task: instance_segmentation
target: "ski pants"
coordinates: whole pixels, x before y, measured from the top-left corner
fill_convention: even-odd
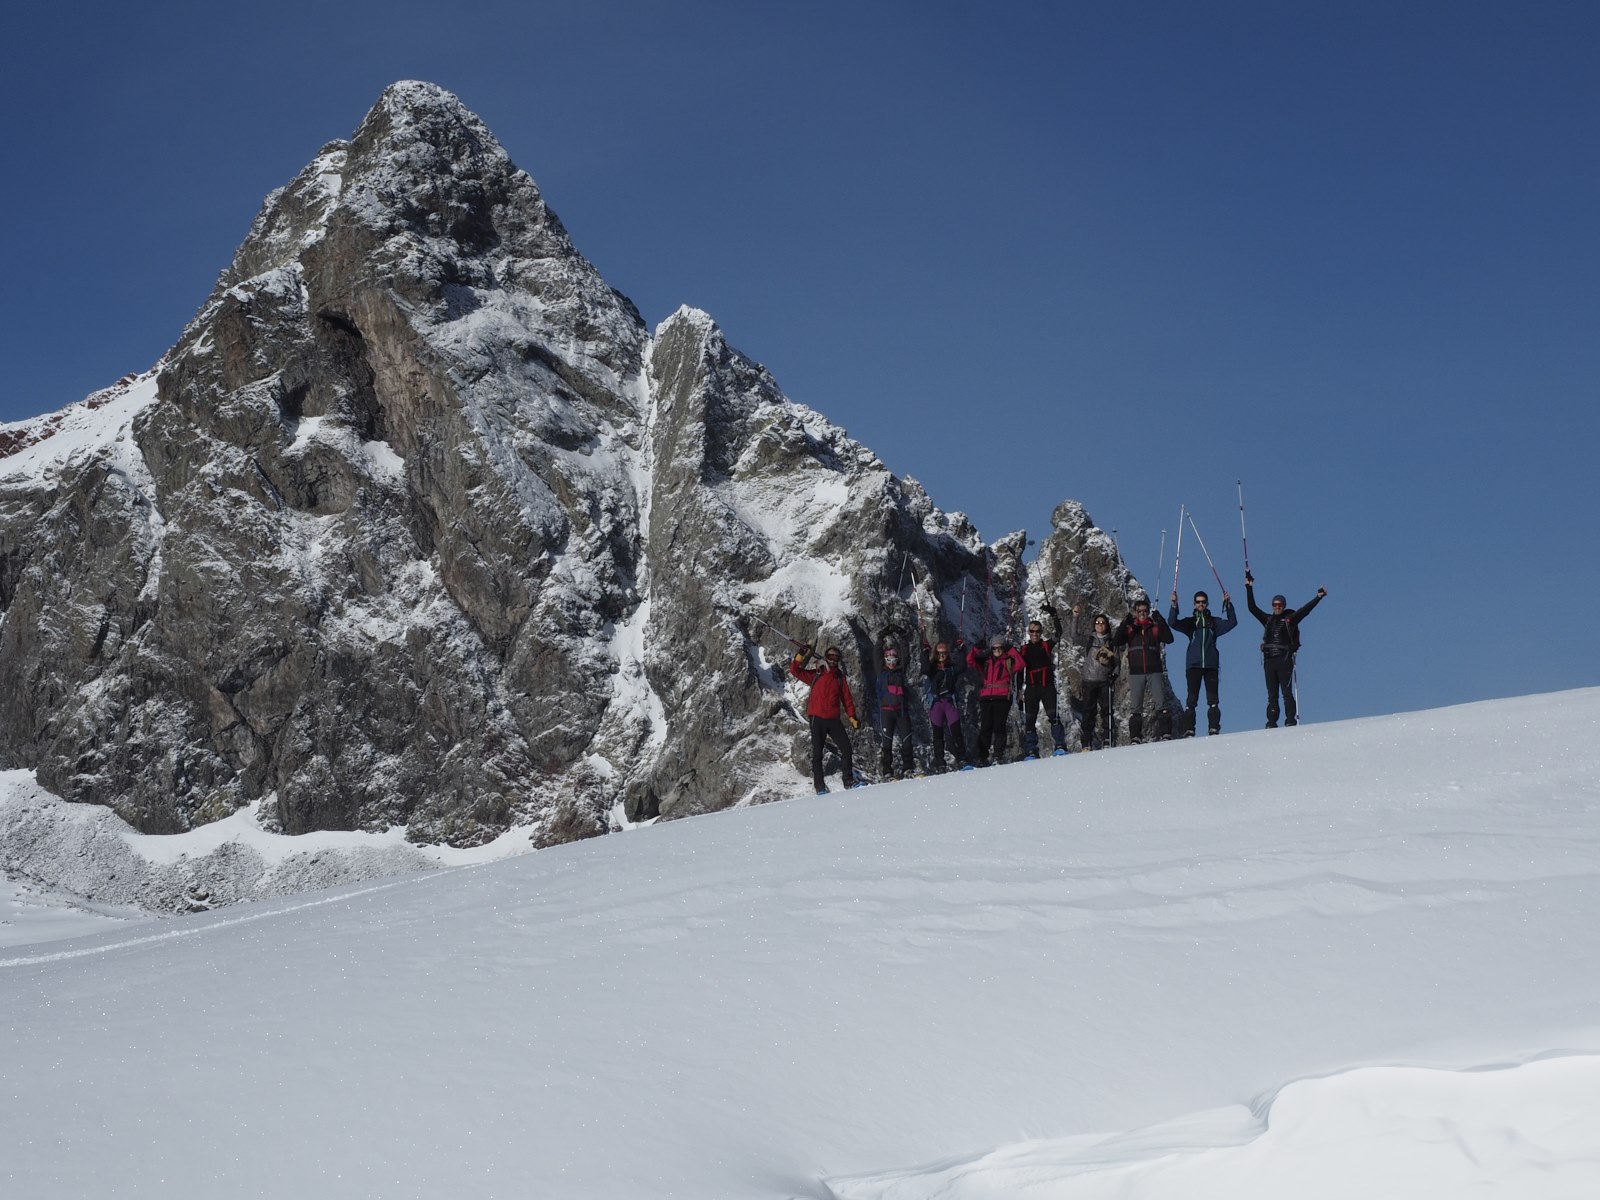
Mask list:
[[[1218,669],[1214,667],[1206,668],[1190,667],[1186,669],[1187,692],[1185,707],[1188,734],[1197,734],[1197,707],[1200,689],[1203,681],[1205,688],[1208,707],[1208,734],[1220,731],[1220,711],[1218,699]]]
[[[879,735],[880,741],[880,775],[887,776],[892,768],[894,746],[897,742],[901,749],[901,764],[903,773],[908,774],[915,768],[912,738],[912,729],[908,712],[903,706],[895,709],[881,709]]]
[[[1147,697],[1152,701],[1153,710],[1158,713],[1165,705],[1164,671],[1144,673],[1130,673],[1128,677],[1129,691],[1129,707],[1128,728],[1130,742],[1143,740],[1145,701]]]
[[[1043,688],[1030,686],[1025,690],[1023,710],[1023,746],[1025,754],[1037,755],[1039,747],[1037,728],[1037,717],[1042,706],[1046,714],[1055,748],[1065,749],[1066,736],[1058,713],[1058,693],[1054,686]]]
[[[979,725],[976,752],[977,763],[984,765],[991,761],[998,762],[1003,760],[1007,742],[1007,725],[1011,708],[1011,699],[1009,695],[979,697]]]
[[[1081,726],[1080,739],[1085,749],[1090,748],[1097,733],[1103,746],[1110,746],[1112,737],[1111,700],[1112,696],[1112,680],[1083,681],[1081,687]]]
[[[855,783],[851,742],[841,717],[824,718],[813,716],[809,718],[812,749],[812,772],[815,789],[820,792],[825,786],[824,766],[825,740],[831,740],[841,759],[841,775],[844,787],[849,788]]]
[[[1281,694],[1286,727],[1297,725],[1297,703],[1294,693],[1294,674],[1295,662],[1293,654],[1264,656],[1263,661],[1268,701],[1266,710],[1267,728],[1277,728],[1279,716],[1279,700]]]
[[[959,709],[950,697],[940,697],[930,706],[929,715],[932,734],[932,769],[939,774],[945,770],[945,743],[948,730],[952,752],[958,764],[967,762],[967,754]]]

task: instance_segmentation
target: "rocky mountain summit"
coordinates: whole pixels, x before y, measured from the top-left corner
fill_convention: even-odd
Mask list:
[[[282,832],[406,827],[412,840],[471,845],[523,824],[541,845],[604,832],[611,814],[674,817],[795,794],[805,783],[804,689],[786,680],[787,636],[842,645],[858,692],[871,694],[877,634],[1013,632],[1046,596],[1120,607],[1133,582],[1110,540],[1076,504],[1063,502],[1024,584],[1022,533],[991,543],[817,413],[787,400],[766,370],[731,348],[708,315],[682,308],[653,330],[575,249],[535,184],[452,94],[410,81],[389,87],[349,141],[329,143],[289,185],[271,195],[207,301],[159,366],[66,411],[0,429],[0,768],[32,768],[42,786],[65,799],[108,806],[141,832],[185,831],[260,800],[263,821]]]

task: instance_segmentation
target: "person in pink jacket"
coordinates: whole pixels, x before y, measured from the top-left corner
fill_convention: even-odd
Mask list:
[[[1012,677],[1025,669],[1025,662],[1017,649],[1007,644],[1002,635],[991,638],[987,655],[978,647],[972,647],[967,658],[967,667],[979,675],[979,728],[977,740],[975,765],[982,767],[1003,762],[1006,748],[1008,719],[1012,701]]]

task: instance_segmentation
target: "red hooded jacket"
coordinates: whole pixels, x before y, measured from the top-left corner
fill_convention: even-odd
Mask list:
[[[820,670],[811,670],[804,667],[805,658],[797,654],[790,666],[791,674],[811,686],[807,709],[808,716],[826,719],[837,719],[843,711],[854,719],[856,711],[852,695],[842,668],[830,666]]]

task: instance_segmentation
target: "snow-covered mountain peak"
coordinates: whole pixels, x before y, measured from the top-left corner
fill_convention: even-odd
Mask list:
[[[145,833],[188,829],[252,806],[283,831],[406,826],[414,838],[475,845],[522,824],[539,844],[601,833],[617,809],[633,818],[698,812],[805,790],[804,692],[785,672],[789,636],[844,644],[863,699],[876,684],[878,638],[1016,630],[1032,587],[1051,595],[1060,577],[1109,594],[1127,573],[1091,547],[1087,518],[1052,536],[1049,573],[1024,580],[1022,534],[992,544],[817,411],[789,401],[768,371],[732,347],[709,314],[684,306],[649,333],[638,313],[576,249],[532,180],[453,94],[425,83],[389,87],[349,140],[328,142],[290,183],[268,197],[245,240],[116,442],[127,487],[102,489],[97,472],[28,473],[0,515],[10,553],[0,564],[0,766],[29,767],[60,796],[110,805]]]

